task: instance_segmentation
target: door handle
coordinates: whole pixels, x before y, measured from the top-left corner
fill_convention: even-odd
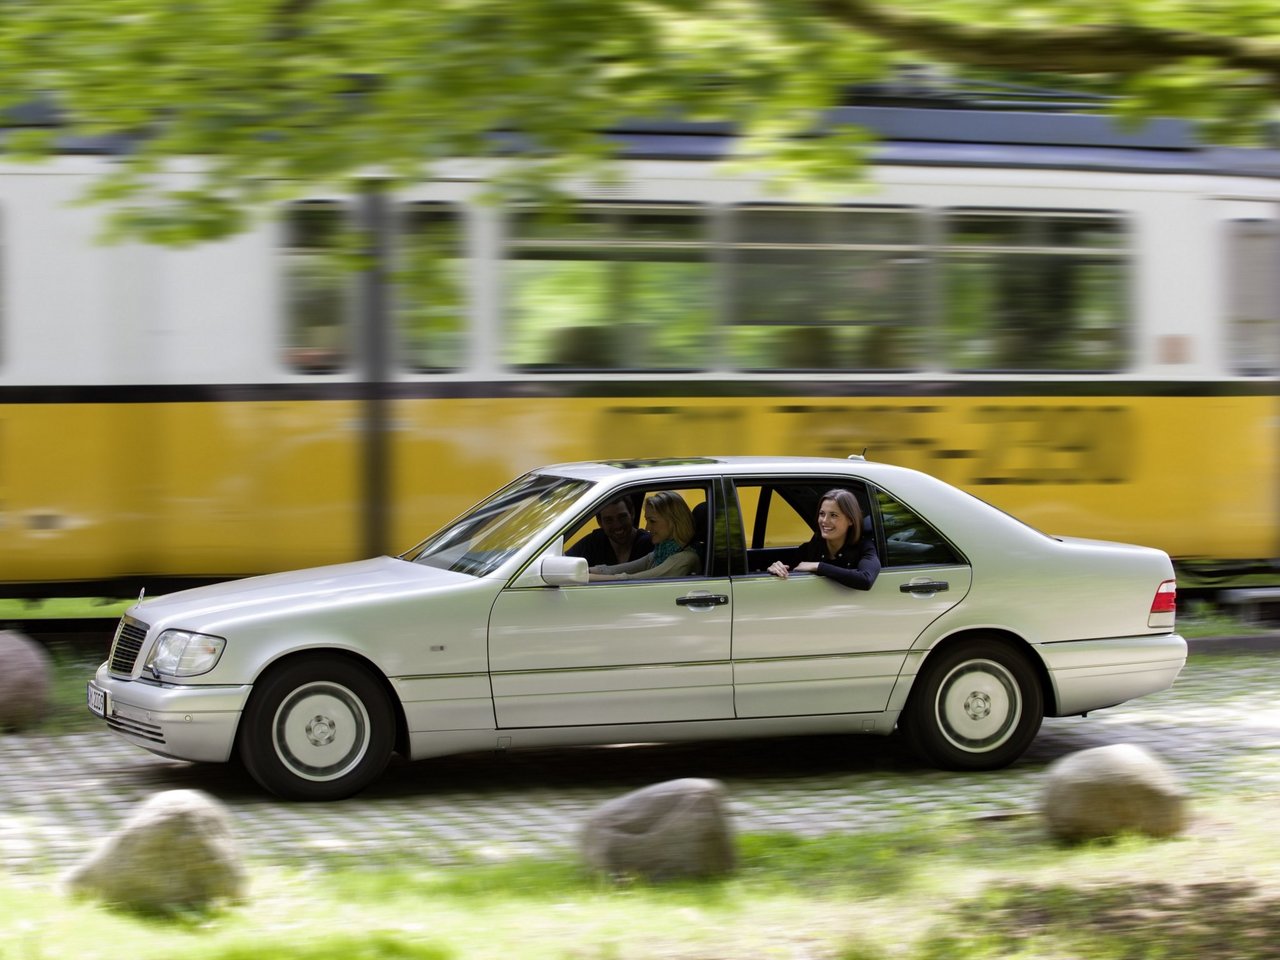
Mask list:
[[[682,606],[713,606],[726,605],[729,601],[729,596],[722,594],[713,594],[705,593],[703,594],[688,595],[676,598],[676,604]]]
[[[945,581],[913,581],[900,585],[900,591],[904,593],[932,593],[945,591],[949,590],[949,582]]]

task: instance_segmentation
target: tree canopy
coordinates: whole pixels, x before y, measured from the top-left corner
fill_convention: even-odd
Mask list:
[[[730,121],[743,132],[742,152],[808,177],[850,176],[863,144],[856,132],[835,130],[825,137],[807,136],[852,87],[875,80],[901,62],[932,63],[964,70],[1047,74],[1115,95],[1115,111],[1129,116],[1182,115],[1206,122],[1215,138],[1247,136],[1269,117],[1280,88],[1280,6],[1265,0],[735,0],[9,0],[0,7],[0,58],[6,78],[0,108],[40,102],[56,105],[61,127],[10,132],[10,155],[38,156],[67,134],[120,137],[130,148],[94,194],[116,204],[117,222],[131,232],[174,243],[234,233],[264,203],[319,184],[342,185],[373,170],[389,178],[421,178],[444,158],[494,156],[500,132],[517,138],[521,159],[505,186],[518,191],[539,190],[569,172],[604,169],[612,147],[606,131],[631,118]],[[176,158],[199,158],[199,172],[178,187],[155,175]]]

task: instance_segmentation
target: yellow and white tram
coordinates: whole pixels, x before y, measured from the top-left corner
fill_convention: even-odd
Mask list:
[[[1174,121],[1124,133],[1100,116],[858,106],[847,117],[882,131],[867,182],[805,200],[727,166],[733,136],[717,126],[651,124],[617,132],[625,155],[617,182],[571,186],[577,205],[559,216],[487,203],[484,165],[456,162],[419,186],[377,199],[319,196],[238,237],[190,249],[98,244],[100,210],[74,203],[111,158],[92,152],[0,171],[0,582],[19,596],[52,582],[225,577],[312,565],[406,547],[507,478],[537,464],[568,460],[701,454],[866,454],[935,474],[1053,533],[1146,543],[1215,571],[1275,567],[1280,537],[1280,153],[1200,146]],[[344,226],[369,206],[382,217],[387,285],[334,265]]]

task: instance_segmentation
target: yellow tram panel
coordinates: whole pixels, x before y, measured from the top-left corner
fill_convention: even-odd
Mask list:
[[[1036,397],[674,397],[566,396],[403,399],[391,403],[388,430],[390,551],[403,550],[506,481],[534,466],[568,460],[732,454],[845,456],[854,453],[931,472],[1050,533],[1149,544],[1180,558],[1234,559],[1280,556],[1280,484],[1276,459],[1277,399],[1266,395],[1195,397],[1134,396]],[[235,576],[357,559],[366,547],[363,405],[357,400],[292,399],[166,403],[42,403],[0,405],[0,578],[11,583],[149,576]]]
[[[350,559],[360,551],[362,435],[357,404],[349,401],[25,404],[0,406],[0,579],[9,582],[67,581],[142,576],[233,576]]]

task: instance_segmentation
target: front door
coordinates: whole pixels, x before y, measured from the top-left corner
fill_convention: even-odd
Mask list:
[[[693,576],[660,580],[639,579],[568,586],[507,588],[499,596],[491,612],[489,636],[490,669],[498,728],[622,724],[733,718],[733,673],[730,657],[732,610],[728,576],[708,576],[706,562]],[[708,501],[708,488],[685,487],[678,491],[700,517],[697,505]],[[583,531],[569,531],[569,542]]]

